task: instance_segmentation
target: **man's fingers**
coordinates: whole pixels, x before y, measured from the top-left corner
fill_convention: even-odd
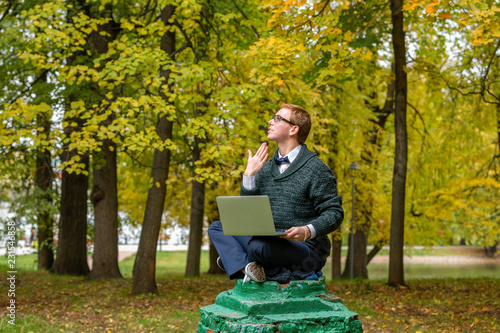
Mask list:
[[[245,170],[244,175],[249,176],[253,176],[260,171],[266,161],[268,157],[267,148],[267,144],[263,143],[259,148],[254,156],[251,151],[252,150],[248,150],[248,158],[247,165]]]
[[[295,227],[293,227],[285,231],[288,234],[285,236],[279,236],[282,238],[287,239],[294,242],[302,241],[303,240],[303,236],[301,235],[300,230],[302,228]]]
[[[250,149],[249,152],[249,160],[253,158],[258,164],[263,164],[267,159],[268,158],[267,147],[266,143],[263,143],[259,148],[254,156],[252,155]]]
[[[267,149],[267,145],[268,144],[264,143],[262,144],[261,145],[257,151],[256,156],[262,156]]]

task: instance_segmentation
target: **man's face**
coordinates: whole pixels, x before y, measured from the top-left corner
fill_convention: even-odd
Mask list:
[[[281,120],[276,116],[280,116],[285,119],[290,121],[291,113],[290,109],[281,109],[276,113],[275,117],[268,122],[269,126],[267,138],[269,140],[277,142],[287,139],[289,135],[290,130],[295,126],[283,120]]]

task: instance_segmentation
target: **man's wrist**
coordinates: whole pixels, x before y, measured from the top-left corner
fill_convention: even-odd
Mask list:
[[[316,236],[316,231],[313,225],[312,224],[308,224],[307,227],[309,228],[310,234],[310,239],[315,238]]]
[[[251,177],[256,176],[257,173],[259,173],[251,170],[246,169],[243,174],[244,176]]]
[[[306,226],[301,227],[304,229],[304,237],[303,241],[305,241],[310,238],[311,234],[311,233],[310,229]]]

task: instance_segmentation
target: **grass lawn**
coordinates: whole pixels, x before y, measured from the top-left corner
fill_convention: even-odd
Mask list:
[[[235,284],[224,276],[211,276],[204,274],[198,278],[183,278],[186,252],[159,252],[157,262],[157,280],[160,295],[138,296],[134,297],[129,295],[131,288],[131,274],[134,257],[130,257],[120,262],[120,268],[125,278],[111,281],[88,281],[81,277],[61,276],[35,271],[35,255],[17,256],[16,261],[16,327],[10,326],[6,308],[9,303],[7,273],[7,261],[3,256],[0,260],[1,299],[2,314],[0,318],[0,332],[196,332],[199,319],[199,308],[213,303],[216,296],[221,292],[232,288]],[[350,310],[359,313],[365,332],[500,332],[500,279],[484,278],[480,279],[444,279],[408,280],[408,288],[394,288],[387,286],[385,281],[331,281],[327,283],[329,292],[340,297]],[[208,254],[203,252],[201,272],[207,271]]]

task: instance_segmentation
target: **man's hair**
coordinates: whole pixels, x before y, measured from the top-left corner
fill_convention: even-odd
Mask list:
[[[281,104],[281,108],[289,109],[291,112],[291,117],[290,121],[294,123],[299,127],[298,136],[298,140],[300,144],[304,144],[310,132],[311,126],[311,119],[309,113],[303,108],[297,105],[285,103]]]

